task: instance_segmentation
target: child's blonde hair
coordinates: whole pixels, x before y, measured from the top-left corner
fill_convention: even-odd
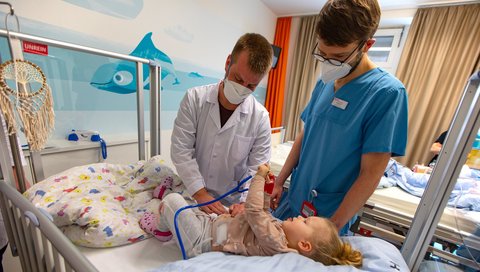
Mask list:
[[[358,251],[353,249],[350,244],[342,241],[339,236],[336,226],[329,220],[325,219],[327,221],[328,229],[328,233],[320,235],[313,235],[312,239],[313,249],[309,257],[316,261],[320,262],[326,265],[352,265],[356,267],[362,266],[362,254]]]

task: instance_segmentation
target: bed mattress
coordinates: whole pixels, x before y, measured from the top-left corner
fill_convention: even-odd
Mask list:
[[[389,188],[384,188],[375,190],[374,194],[370,197],[369,202],[374,204],[377,207],[405,216],[409,218],[413,218],[421,198],[412,195],[397,187],[391,187]],[[475,232],[480,226],[480,212],[469,211],[465,210],[446,207],[439,224],[440,227],[447,231],[451,231],[460,232],[464,235],[468,235]]]
[[[421,198],[408,193],[399,187],[394,186],[394,187],[376,189],[372,196],[371,196],[368,203],[373,203],[377,207],[389,211],[394,214],[407,218],[412,221]],[[480,212],[470,211],[462,209],[458,209],[447,207],[438,226],[447,234],[451,232],[458,233],[464,236],[470,236],[480,230]],[[291,141],[274,146],[272,149],[271,169],[277,176],[280,171],[292,147],[293,143]]]
[[[133,244],[110,248],[89,248],[78,246],[79,249],[96,268],[100,271],[145,271],[160,267],[161,265],[178,260],[182,260],[182,255],[177,245],[173,240],[165,243],[163,243],[154,238],[150,238]]]
[[[276,175],[278,175],[279,174],[282,167],[285,162],[290,151],[293,145],[293,142],[286,142],[272,147],[272,154],[270,162],[271,171]]]

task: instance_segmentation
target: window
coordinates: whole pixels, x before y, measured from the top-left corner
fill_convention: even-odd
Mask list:
[[[403,28],[396,28],[394,29],[378,29],[374,36],[376,40],[375,44],[369,49],[368,54],[371,60],[381,67],[393,74],[395,73],[400,56],[402,47],[401,44],[401,40],[403,32]]]

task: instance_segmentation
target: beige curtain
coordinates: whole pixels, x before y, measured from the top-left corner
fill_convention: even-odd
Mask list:
[[[404,164],[411,167],[416,163],[428,163],[432,156],[430,148],[435,139],[444,131],[448,129],[468,79],[478,65],[480,53],[480,4],[419,9],[415,15],[406,41],[397,71],[397,77],[403,82],[407,89],[409,102],[408,141],[405,157],[399,160]]]
[[[311,54],[315,46],[316,38],[315,31],[315,27],[317,20],[317,16],[309,16],[301,18],[298,37],[294,52],[293,61],[288,86],[286,105],[286,118],[285,123],[286,129],[285,140],[294,140],[296,135],[300,132],[303,127],[303,123],[300,118],[301,113],[309,101],[318,76],[318,68],[319,66]]]

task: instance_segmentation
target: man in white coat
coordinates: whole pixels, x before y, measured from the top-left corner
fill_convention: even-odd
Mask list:
[[[250,175],[254,175],[259,165],[269,162],[271,153],[271,131],[269,115],[265,108],[251,95],[264,76],[268,73],[272,65],[273,51],[270,44],[263,36],[253,33],[248,33],[240,37],[226,61],[225,66],[225,78],[217,84],[195,87],[188,90],[181,103],[174,125],[172,136],[171,156],[178,173],[188,192],[200,204],[214,199],[236,186],[237,182]],[[230,205],[230,212],[234,215],[243,210],[243,203],[246,197],[246,192],[242,194],[234,194],[224,199],[223,204]],[[216,202],[202,208],[205,212],[220,214],[228,212],[221,203]]]

